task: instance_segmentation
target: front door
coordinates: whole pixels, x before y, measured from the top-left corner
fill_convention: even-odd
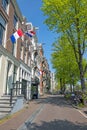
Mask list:
[[[27,81],[23,79],[22,80],[22,94],[23,94],[25,99],[27,99]]]

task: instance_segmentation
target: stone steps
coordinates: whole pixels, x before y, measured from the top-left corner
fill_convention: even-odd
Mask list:
[[[18,98],[14,97],[12,99],[12,105],[10,107],[10,96],[8,95],[2,95],[4,96],[0,97],[0,115],[5,115],[10,113],[17,99]]]

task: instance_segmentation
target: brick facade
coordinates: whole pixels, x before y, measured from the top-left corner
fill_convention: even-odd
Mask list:
[[[29,27],[35,30],[35,29],[31,23],[27,23],[27,22],[26,18],[23,17],[18,6],[16,2],[16,0],[8,0],[9,2],[8,7],[8,11],[6,12],[2,5],[1,0],[0,3],[0,14],[6,22],[5,34],[4,38],[5,40],[0,47],[1,51],[3,47],[3,52],[4,53],[0,52],[0,56],[1,68],[3,68],[3,64],[5,64],[4,67],[3,72],[1,69],[0,74],[1,77],[2,73],[3,73],[5,77],[1,83],[0,89],[2,94],[6,92],[7,90],[10,92],[8,89],[10,89],[8,84],[9,80],[9,76],[10,77],[12,78],[12,82],[11,80],[10,83],[11,85],[13,81],[15,76],[14,75],[14,71],[16,67],[17,72],[15,82],[18,81],[20,81],[26,83],[27,90],[29,86],[30,88],[31,82],[31,76],[33,79],[36,75],[40,81],[40,92],[42,95],[43,91],[43,80],[42,82],[43,77],[45,74],[45,71],[43,76],[42,74],[41,76],[40,74],[40,78],[37,74],[37,71],[38,73],[40,69],[41,70],[43,71],[43,69],[45,62],[42,63],[43,58],[42,58],[44,54],[43,53],[43,49],[39,49],[39,51],[38,52],[37,45],[38,41],[36,36],[33,38],[32,39],[27,36],[24,34],[23,37],[18,39],[16,43],[14,43],[14,46],[10,40],[10,36],[18,29],[20,28],[25,33],[25,32]],[[36,56],[34,55],[39,55],[40,59],[41,59],[41,63],[39,63],[40,68],[39,69],[36,65],[37,61],[35,61]],[[18,16],[17,17],[17,27],[14,27],[14,15]],[[49,68],[47,65],[47,70],[49,70]],[[9,66],[11,66],[11,67],[8,71]],[[33,41],[34,39],[34,44],[36,45],[33,45]],[[13,50],[14,47],[14,52]],[[35,69],[36,68],[38,69]],[[21,86],[22,88],[22,85]]]

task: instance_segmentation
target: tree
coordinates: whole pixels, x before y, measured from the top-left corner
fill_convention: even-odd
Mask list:
[[[72,46],[71,47],[68,41],[65,37],[62,37],[62,38],[55,42],[53,45],[54,48],[52,49],[54,50],[52,54],[52,59],[51,59],[53,66],[56,70],[56,77],[60,78],[61,89],[62,87],[64,90],[65,86],[65,82],[66,83],[73,85],[79,80],[79,73],[78,66],[76,62],[74,52]]]
[[[42,0],[43,4],[42,3],[42,8],[41,8],[45,15],[47,16],[45,21],[44,21],[47,25],[51,31],[52,29],[58,33],[62,33],[60,34],[62,35],[66,34],[68,40],[74,51],[75,58],[79,68],[79,72],[80,76],[82,90],[86,89],[85,88],[85,83],[84,76],[87,69],[87,63],[84,68],[83,65],[83,59],[84,55],[87,45],[87,12],[87,0],[48,0]]]

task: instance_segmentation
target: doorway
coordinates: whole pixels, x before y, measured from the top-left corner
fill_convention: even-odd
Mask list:
[[[23,94],[25,99],[27,99],[27,81],[23,79],[22,80],[22,89],[21,94]]]

